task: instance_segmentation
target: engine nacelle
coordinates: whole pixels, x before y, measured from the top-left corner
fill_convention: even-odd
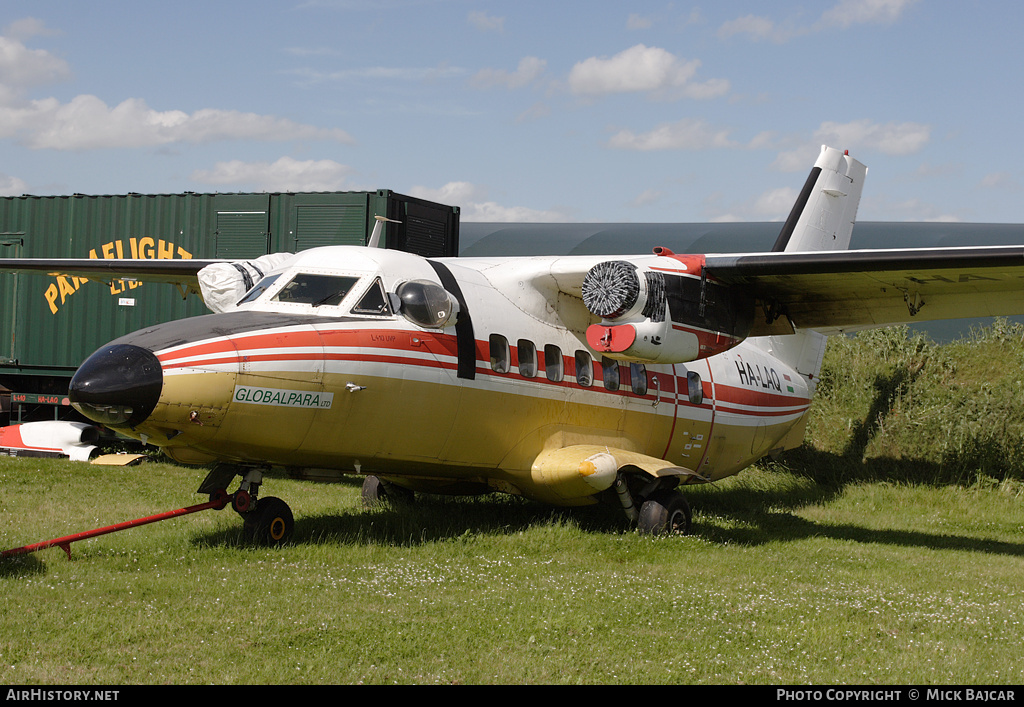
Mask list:
[[[605,446],[577,445],[564,448],[551,449],[541,453],[534,461],[531,471],[531,477],[534,484],[542,489],[539,496],[557,500],[559,504],[582,505],[595,502],[594,496],[601,491],[610,488],[615,481],[619,465],[615,457]]]
[[[591,313],[602,318],[602,323],[589,326],[586,333],[587,343],[595,351],[610,358],[651,363],[683,363],[717,354],[738,344],[749,334],[753,320],[754,300],[747,292],[710,280],[703,271],[704,256],[677,256],[667,249],[655,249],[656,256],[639,262],[620,260],[602,262],[592,268],[583,280],[582,291],[584,304]]]

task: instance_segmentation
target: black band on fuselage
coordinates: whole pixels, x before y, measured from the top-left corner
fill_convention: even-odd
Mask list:
[[[455,327],[456,333],[458,360],[456,377],[471,380],[475,379],[476,363],[476,341],[472,321],[468,307],[458,282],[449,269],[441,263],[431,260],[427,260],[440,280],[443,287],[456,298],[460,309]]]

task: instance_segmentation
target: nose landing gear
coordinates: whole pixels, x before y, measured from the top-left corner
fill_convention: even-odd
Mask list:
[[[294,531],[294,520],[292,512],[286,502],[276,497],[259,498],[258,493],[263,477],[263,470],[258,468],[243,469],[234,465],[218,464],[209,474],[199,488],[198,493],[210,493],[212,501],[215,497],[226,497],[230,499],[231,507],[243,518],[243,533],[246,541],[259,545],[283,545],[289,541]],[[228,495],[225,489],[237,474],[243,477],[239,488],[234,494]]]
[[[243,532],[248,540],[259,545],[280,545],[285,543],[291,538],[294,528],[293,515],[288,505],[278,497],[266,497],[258,500],[254,509],[242,515],[243,519]]]

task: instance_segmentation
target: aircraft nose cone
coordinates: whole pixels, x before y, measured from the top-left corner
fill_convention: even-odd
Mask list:
[[[98,350],[81,365],[70,382],[69,399],[76,409],[91,420],[105,425],[134,427],[145,420],[152,412],[160,397],[163,382],[162,369],[156,356],[147,349],[129,344],[110,344]]]

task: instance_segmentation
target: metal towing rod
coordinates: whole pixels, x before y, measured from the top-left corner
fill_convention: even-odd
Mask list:
[[[231,497],[224,490],[211,494],[210,501],[137,519],[62,537],[0,552],[0,559],[21,555],[57,546],[63,549],[69,560],[71,556],[70,543],[96,537],[120,531],[209,509],[221,510],[231,501]]]

